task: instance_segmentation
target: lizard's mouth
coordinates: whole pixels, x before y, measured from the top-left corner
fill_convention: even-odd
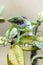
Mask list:
[[[8,20],[9,22],[19,25],[23,25],[24,24],[24,20],[15,19],[13,20]]]
[[[10,22],[15,24],[20,25],[24,24],[25,18],[26,17],[21,16],[23,17],[15,17],[8,20]]]

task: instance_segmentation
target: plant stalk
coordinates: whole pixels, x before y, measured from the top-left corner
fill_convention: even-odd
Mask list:
[[[36,54],[37,56],[37,50],[33,50],[35,51],[31,51],[31,61],[32,59]],[[36,35],[37,29],[37,27],[35,25],[33,32],[34,30],[34,35]],[[37,60],[36,58],[32,64],[33,65],[38,65]],[[32,49],[34,47],[33,45]]]

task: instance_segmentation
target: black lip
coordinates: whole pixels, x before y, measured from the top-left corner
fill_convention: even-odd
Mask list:
[[[21,16],[21,18],[17,17],[14,18],[9,20],[8,21],[15,24],[19,25],[23,25],[24,24],[24,20],[27,19],[25,16]]]
[[[20,25],[24,24],[24,22],[20,20],[14,20],[14,23]]]

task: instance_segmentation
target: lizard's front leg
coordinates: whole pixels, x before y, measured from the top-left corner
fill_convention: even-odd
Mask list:
[[[20,30],[18,28],[17,33],[18,33],[17,36],[17,44],[20,40]]]

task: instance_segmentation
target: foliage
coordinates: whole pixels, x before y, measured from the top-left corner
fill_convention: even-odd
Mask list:
[[[32,21],[30,22],[26,17],[22,16],[15,16],[8,19],[8,21],[12,24],[11,29],[10,27],[6,33],[6,34],[5,38],[0,39],[2,40],[0,43],[1,44],[3,44],[4,42],[4,45],[10,44],[11,46],[10,50],[9,50],[7,58],[8,62],[8,65],[24,65],[24,55],[23,57],[24,53],[23,55],[23,50],[29,51],[34,50],[38,50],[39,49],[40,51],[40,48],[43,52],[43,37],[41,37],[37,36],[38,27],[42,24],[40,23],[43,22],[43,13],[40,13],[38,17],[38,20],[36,21]],[[35,56],[34,58],[33,56],[32,63],[33,63],[35,59],[40,57],[43,58],[43,56]],[[35,34],[36,34],[36,35],[35,36]],[[3,43],[2,42],[3,40]],[[33,47],[32,48],[32,46],[33,46]]]

